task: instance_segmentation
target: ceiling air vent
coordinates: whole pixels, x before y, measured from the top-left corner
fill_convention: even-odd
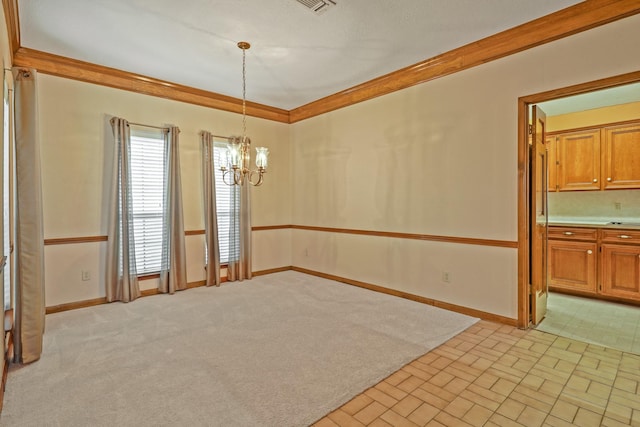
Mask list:
[[[321,14],[333,6],[335,6],[336,2],[332,0],[295,0],[299,3],[303,5],[317,14]]]

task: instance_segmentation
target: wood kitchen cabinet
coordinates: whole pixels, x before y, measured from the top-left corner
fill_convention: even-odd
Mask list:
[[[549,260],[549,286],[558,287],[566,289],[595,294],[597,285],[597,266],[597,244],[589,242],[579,242],[569,241],[549,240],[548,246]]]
[[[636,300],[640,301],[640,231],[620,230],[608,230],[603,229],[601,232],[601,238],[602,242],[601,247],[602,273],[601,290],[602,294],[610,296]]]
[[[602,130],[602,175],[603,189],[640,188],[640,123],[626,125],[612,126],[607,127]]]
[[[582,227],[566,227],[550,226],[548,233],[548,282],[552,290],[636,303],[640,303],[640,230]]]
[[[548,283],[550,287],[592,294],[596,294],[597,290],[597,229],[561,227],[550,227],[549,231],[548,252]]]
[[[549,162],[548,191],[575,191],[594,190],[631,189],[640,188],[640,121],[632,121],[615,125],[572,131],[554,132],[546,138]]]
[[[602,246],[602,285],[601,293],[605,295],[640,301],[640,245],[620,245],[604,243]]]
[[[562,191],[589,190],[600,190],[601,157],[600,146],[600,128],[559,134],[556,136],[557,152],[557,190]]]

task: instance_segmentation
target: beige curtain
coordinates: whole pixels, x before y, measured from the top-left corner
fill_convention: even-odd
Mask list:
[[[163,252],[163,257],[160,275],[159,292],[172,294],[178,290],[183,290],[187,288],[186,269],[186,260],[184,224],[181,185],[179,150],[179,128],[171,126],[165,134],[166,160],[167,168],[165,202],[166,209],[164,221]]]
[[[243,185],[237,185],[232,187],[231,196],[231,205],[235,207],[237,215],[232,216],[230,228],[230,246],[227,279],[231,281],[251,279],[252,275],[251,262],[251,227],[250,184],[246,183]]]
[[[113,132],[114,155],[111,192],[109,205],[110,213],[108,232],[108,248],[106,272],[106,296],[108,302],[117,301],[129,302],[140,296],[136,268],[134,242],[133,221],[131,207],[132,206],[130,157],[130,130],[128,122],[123,119],[114,117],[110,120]]]
[[[38,128],[36,74],[35,70],[16,69],[15,74],[15,114],[16,176],[16,251],[15,336],[15,361],[22,363],[28,363],[38,360],[41,354],[45,320],[44,253],[40,151]]]
[[[202,165],[204,213],[205,225],[206,275],[206,286],[219,286],[221,282],[220,279],[220,255],[218,233],[216,202],[215,165],[214,158],[214,145],[213,138],[210,132],[202,131],[200,135],[201,137],[202,155],[203,161]]]

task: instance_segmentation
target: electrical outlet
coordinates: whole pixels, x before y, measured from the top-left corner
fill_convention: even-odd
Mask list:
[[[614,202],[615,209],[617,210],[621,210],[621,202]]]
[[[89,281],[91,277],[90,272],[87,270],[83,270],[81,273],[82,281]]]
[[[304,251],[305,257],[307,257],[309,256],[309,252],[308,248],[305,248],[305,253]]]
[[[442,281],[446,283],[450,283],[450,273],[445,271],[445,272],[442,273]]]

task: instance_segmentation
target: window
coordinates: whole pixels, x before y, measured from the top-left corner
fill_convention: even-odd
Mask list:
[[[222,172],[220,170],[220,160],[222,154],[227,147],[227,142],[216,142],[214,147],[215,182],[216,188],[216,203],[220,257],[220,263],[225,264],[229,262],[230,256],[230,249],[232,246],[236,252],[239,246],[239,237],[238,233],[234,233],[235,244],[231,245],[230,237],[231,227],[238,223],[232,219],[237,218],[239,207],[237,204],[237,198],[233,199],[234,187],[227,185],[223,182]],[[235,258],[236,260],[239,254],[236,254]]]
[[[167,169],[168,157],[163,130],[152,131],[135,129],[131,126],[131,174],[132,196],[132,211],[134,230],[136,268],[139,275],[156,273],[160,272],[166,245],[163,245],[164,215],[166,201]]]

